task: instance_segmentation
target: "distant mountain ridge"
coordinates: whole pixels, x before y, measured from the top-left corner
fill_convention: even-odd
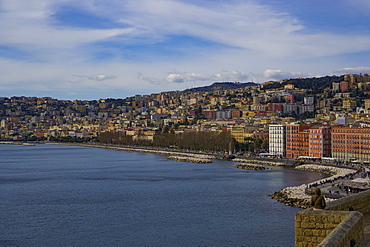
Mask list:
[[[182,92],[186,93],[203,92],[209,92],[219,90],[230,90],[235,89],[244,88],[248,86],[255,86],[259,85],[259,84],[252,82],[241,83],[237,82],[214,82],[212,85],[187,89]]]
[[[189,89],[184,90],[183,93],[205,92],[209,92],[219,90],[230,90],[248,87],[249,86],[254,86],[261,85],[264,90],[277,88],[282,87],[287,84],[293,84],[296,88],[305,89],[311,90],[312,93],[322,93],[324,88],[331,88],[333,82],[339,82],[344,80],[344,75],[340,76],[326,76],[322,77],[302,78],[295,78],[287,79],[266,84],[266,83],[262,84],[251,82],[242,83],[236,82],[215,82],[209,86],[197,87]]]

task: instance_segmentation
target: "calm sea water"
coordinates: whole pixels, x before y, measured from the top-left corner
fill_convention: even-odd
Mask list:
[[[224,161],[215,161],[209,164],[197,164],[171,161],[162,156],[150,154],[81,147],[50,145],[22,146],[11,145],[0,145],[0,246],[173,246],[294,246],[294,216],[300,209],[287,206],[272,199],[267,195],[286,187],[300,184],[322,178],[320,174],[276,167],[262,171],[251,171],[234,168],[235,163]]]

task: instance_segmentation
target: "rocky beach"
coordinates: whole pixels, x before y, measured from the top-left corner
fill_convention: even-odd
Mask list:
[[[295,167],[294,169],[312,171],[327,174],[332,176],[326,178],[306,184],[303,184],[298,186],[288,187],[272,194],[270,196],[278,201],[286,204],[287,205],[302,208],[310,208],[310,196],[305,193],[307,188],[314,187],[320,185],[322,188],[326,184],[332,181],[337,181],[340,179],[345,179],[349,176],[354,175],[357,171],[353,169],[337,167],[329,166],[314,164],[306,164]],[[327,202],[334,199],[326,198]]]
[[[264,165],[275,166],[289,166],[289,162],[282,162],[274,160],[275,161],[259,159],[247,158],[235,158],[231,160],[234,162],[238,162],[254,164]]]
[[[259,165],[247,163],[242,163],[234,166],[237,168],[251,170],[263,170],[267,169],[262,165]]]
[[[197,163],[199,164],[212,163],[212,160],[208,158],[200,158],[195,155],[193,157],[189,156],[182,156],[176,155],[178,156],[171,155],[173,156],[168,156],[168,159],[176,161],[185,162]]]

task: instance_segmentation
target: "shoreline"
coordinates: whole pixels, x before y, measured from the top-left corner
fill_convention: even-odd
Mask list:
[[[310,201],[311,197],[305,193],[306,189],[312,187],[328,183],[328,181],[335,181],[343,178],[350,175],[356,174],[357,170],[352,169],[348,168],[335,167],[322,165],[312,164],[305,164],[295,167],[295,169],[300,170],[310,171],[322,173],[326,174],[331,175],[330,177],[311,182],[309,183],[296,186],[288,187],[269,195],[274,199],[275,199],[279,202],[285,203],[286,205],[301,208],[311,208]],[[326,201],[332,201],[337,199],[331,199],[325,197]]]
[[[307,188],[319,184],[328,180],[334,180],[347,175],[356,173],[356,170],[345,168],[322,165],[323,164],[303,164],[294,168],[296,169],[317,172],[331,175],[330,177],[296,186],[288,187],[268,195],[272,198],[288,206],[292,206],[300,208],[310,208],[310,196],[305,193]],[[120,151],[125,151],[149,153],[166,156],[170,159],[184,162],[199,163],[211,163],[213,159],[222,159],[221,155],[217,156],[213,154],[208,154],[178,151],[172,151],[167,149],[139,147],[123,147],[110,145],[81,143],[45,142],[47,143],[34,143],[34,144],[57,145],[78,146],[87,147],[108,149]],[[236,158],[229,160],[233,162],[238,162],[249,163],[253,165],[286,166],[292,167],[293,165],[288,164],[293,162],[285,159],[285,162],[278,160],[264,159],[253,157],[246,157],[244,158]],[[17,145],[23,145],[23,142],[10,142],[2,141],[0,144]],[[336,200],[328,198],[327,197],[327,201]]]
[[[336,180],[342,177],[344,177],[350,174],[354,174],[358,171],[349,168],[337,167],[319,164],[305,164],[294,167],[294,161],[288,160],[281,160],[263,159],[254,157],[236,158],[229,160],[235,162],[249,163],[252,167],[253,165],[262,166],[266,165],[270,166],[293,167],[298,170],[311,171],[330,175],[329,177],[315,181],[295,186],[285,188],[269,195],[272,199],[276,199],[277,201],[286,205],[301,208],[307,208],[311,207],[310,202],[311,196],[305,193],[306,189],[329,180]],[[141,152],[165,155],[170,159],[184,162],[201,163],[210,163],[212,159],[223,159],[220,157],[216,157],[215,155],[205,154],[190,153],[178,151],[173,151],[157,149],[151,149],[140,147],[136,148],[130,147],[121,147],[96,144],[92,144],[54,143],[47,143],[47,144],[84,146],[87,147],[101,148],[125,151]],[[336,199],[326,198],[326,201],[332,201]],[[170,157],[172,156],[176,156],[176,158]]]
[[[177,156],[190,157],[194,158],[212,160],[210,159],[215,159],[217,158],[213,155],[207,154],[202,154],[187,152],[173,151],[161,149],[152,149],[140,147],[134,148],[136,147],[126,147],[114,146],[98,144],[72,143],[44,143],[47,145],[60,145],[79,146],[97,148],[108,149],[120,151],[126,151],[137,152],[150,153],[160,155],[164,155],[169,157],[172,156]]]

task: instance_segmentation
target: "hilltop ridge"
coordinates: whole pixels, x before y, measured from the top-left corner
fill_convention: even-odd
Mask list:
[[[208,86],[198,87],[193,88],[184,90],[183,92],[185,93],[202,92],[207,92],[219,90],[229,90],[243,88],[250,86],[254,86],[261,85],[253,82],[239,83],[241,82],[214,82],[214,83]]]
[[[239,82],[215,82],[208,86],[196,87],[189,89],[181,91],[185,93],[204,92],[209,92],[219,90],[230,90],[249,87],[257,86],[262,85],[264,90],[269,89],[273,89],[278,88],[284,86],[288,84],[293,84],[297,88],[310,90],[311,93],[315,94],[322,93],[324,88],[331,88],[332,82],[339,82],[344,80],[344,75],[340,76],[325,76],[321,77],[301,78],[295,78],[285,79],[277,81],[273,81],[262,83],[247,82],[243,83]]]

